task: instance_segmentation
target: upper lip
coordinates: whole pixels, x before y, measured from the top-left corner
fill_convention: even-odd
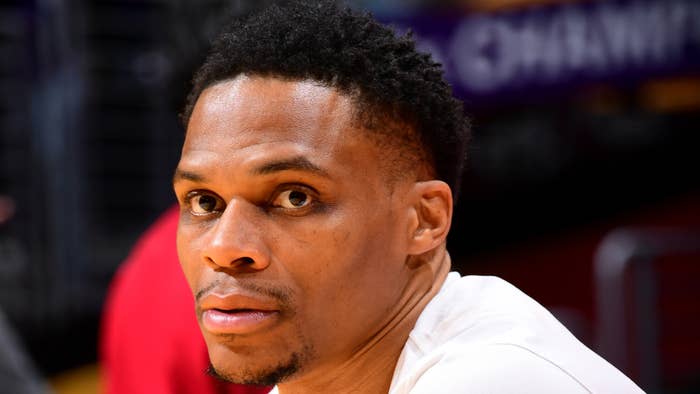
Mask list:
[[[216,292],[212,292],[204,297],[199,302],[199,306],[202,311],[214,309],[224,311],[247,310],[270,311],[276,311],[280,309],[277,303],[264,297],[236,292],[230,292],[225,294],[221,294]]]

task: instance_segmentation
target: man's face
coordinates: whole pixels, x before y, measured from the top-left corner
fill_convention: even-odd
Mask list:
[[[191,117],[174,185],[181,208],[177,245],[183,271],[195,296],[197,318],[208,346],[211,362],[217,373],[235,382],[269,384],[285,378],[293,379],[323,371],[323,366],[343,362],[378,333],[394,317],[399,299],[410,275],[405,263],[408,238],[407,204],[402,198],[412,183],[409,179],[387,185],[385,170],[379,164],[384,154],[373,139],[354,122],[352,100],[332,89],[307,81],[294,82],[262,77],[240,77],[208,87],[198,100]]]

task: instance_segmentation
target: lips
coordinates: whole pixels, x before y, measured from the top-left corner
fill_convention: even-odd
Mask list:
[[[279,320],[280,311],[276,303],[258,297],[239,294],[230,294],[224,295],[212,294],[203,298],[200,303],[202,327],[211,334],[228,335],[234,334],[239,335],[251,334],[269,327]]]

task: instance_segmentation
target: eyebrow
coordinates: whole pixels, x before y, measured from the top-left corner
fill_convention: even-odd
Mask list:
[[[207,179],[205,177],[199,174],[192,172],[180,169],[181,168],[176,168],[174,173],[172,183],[176,183],[181,180],[188,180],[194,182],[203,182]]]
[[[307,159],[305,156],[297,156],[288,159],[284,159],[271,162],[265,163],[260,166],[253,169],[251,173],[262,175],[270,174],[283,171],[293,170],[309,172],[320,175],[325,177],[329,176],[327,172]]]
[[[253,169],[251,172],[258,175],[266,175],[284,171],[292,170],[309,172],[326,177],[330,177],[327,172],[313,163],[303,156],[298,156],[292,158],[279,160],[265,163]],[[206,182],[206,177],[198,173],[176,168],[173,177],[173,184],[181,180],[186,180],[199,183]]]

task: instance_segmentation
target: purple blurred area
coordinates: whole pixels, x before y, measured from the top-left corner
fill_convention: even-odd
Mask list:
[[[553,0],[371,1],[353,1],[350,6],[367,9],[399,31],[412,30],[420,49],[430,52],[446,67],[447,76],[473,119],[474,138],[448,247],[461,274],[496,274],[512,282],[556,313],[581,340],[610,359],[648,392],[700,392],[700,313],[700,253],[697,240],[700,225],[700,2],[692,0],[557,1]],[[227,12],[242,15],[274,1],[121,0],[81,2],[29,0],[0,2],[0,308],[11,321],[44,374],[50,375],[96,360],[96,340],[101,307],[110,278],[140,233],[175,200],[169,184],[184,133],[177,120],[192,72],[202,60],[208,44]]]

